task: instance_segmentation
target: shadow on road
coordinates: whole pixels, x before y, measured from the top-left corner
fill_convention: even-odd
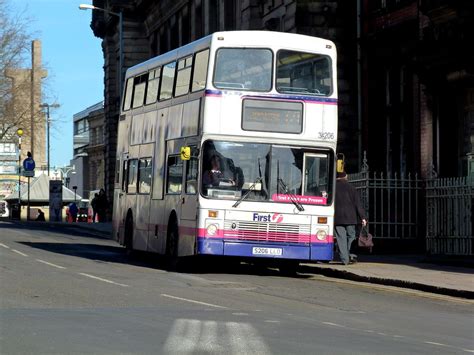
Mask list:
[[[154,253],[142,252],[135,251],[129,255],[122,246],[111,246],[88,243],[63,243],[41,242],[18,242],[29,247],[44,250],[50,252],[102,262],[126,264],[147,268],[165,270],[167,269],[167,261],[165,257]],[[235,274],[259,276],[283,276],[275,267],[264,260],[259,259],[251,262],[248,260],[241,260],[240,258],[211,256],[195,256],[189,257],[181,258],[177,272],[183,273],[200,274]],[[308,278],[312,276],[308,275],[303,275],[298,274],[291,276],[295,278]]]

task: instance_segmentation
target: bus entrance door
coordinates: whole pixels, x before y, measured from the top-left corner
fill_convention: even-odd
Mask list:
[[[181,255],[194,255],[197,232],[197,222],[198,204],[197,200],[198,192],[198,188],[197,184],[198,178],[198,161],[197,157],[191,157],[190,160],[187,160],[185,166],[185,185],[181,197],[181,201],[182,205],[181,208],[180,247],[179,247]]]

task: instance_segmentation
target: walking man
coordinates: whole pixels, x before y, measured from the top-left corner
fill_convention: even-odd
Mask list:
[[[351,260],[350,250],[352,242],[356,239],[356,225],[360,223],[364,226],[367,224],[367,221],[364,210],[361,205],[357,190],[347,181],[347,173],[338,171],[336,181],[335,212],[335,231],[340,258],[343,264],[347,265]]]

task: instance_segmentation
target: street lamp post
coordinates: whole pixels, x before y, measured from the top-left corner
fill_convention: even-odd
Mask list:
[[[95,10],[104,12],[111,15],[116,16],[119,18],[119,48],[119,81],[118,85],[119,89],[119,98],[120,100],[122,95],[123,71],[123,19],[122,12],[115,12],[101,8],[88,4],[80,4],[79,7],[80,10]]]
[[[72,187],[74,191],[74,202],[76,202],[76,201],[77,197],[76,199],[77,193],[76,194],[77,190],[77,186],[74,186]]]
[[[56,169],[60,171],[61,171],[62,175],[61,177],[64,186],[69,187],[69,179],[70,181],[69,173],[75,174],[76,173],[75,169],[75,165],[70,166],[58,167]]]
[[[61,106],[58,104],[50,104],[44,103],[40,105],[40,108],[44,108],[46,109],[47,121],[47,170],[48,180],[50,176],[50,108],[57,108]]]
[[[24,132],[23,129],[19,128],[18,127],[17,132],[17,133],[19,141],[18,146],[18,206],[19,210],[18,211],[18,217],[20,221],[21,219],[21,139]]]

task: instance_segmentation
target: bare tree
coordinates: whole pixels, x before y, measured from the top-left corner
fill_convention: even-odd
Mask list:
[[[15,13],[12,11],[8,0],[0,0],[0,140],[9,139],[15,134],[16,128],[24,126],[26,122],[31,122],[31,109],[26,105],[17,105],[13,100],[15,94],[20,101],[29,95],[30,89],[30,81],[28,76],[18,77],[14,81],[11,76],[21,67],[30,52],[31,42],[32,37],[28,30],[28,24],[29,20],[25,13]]]

